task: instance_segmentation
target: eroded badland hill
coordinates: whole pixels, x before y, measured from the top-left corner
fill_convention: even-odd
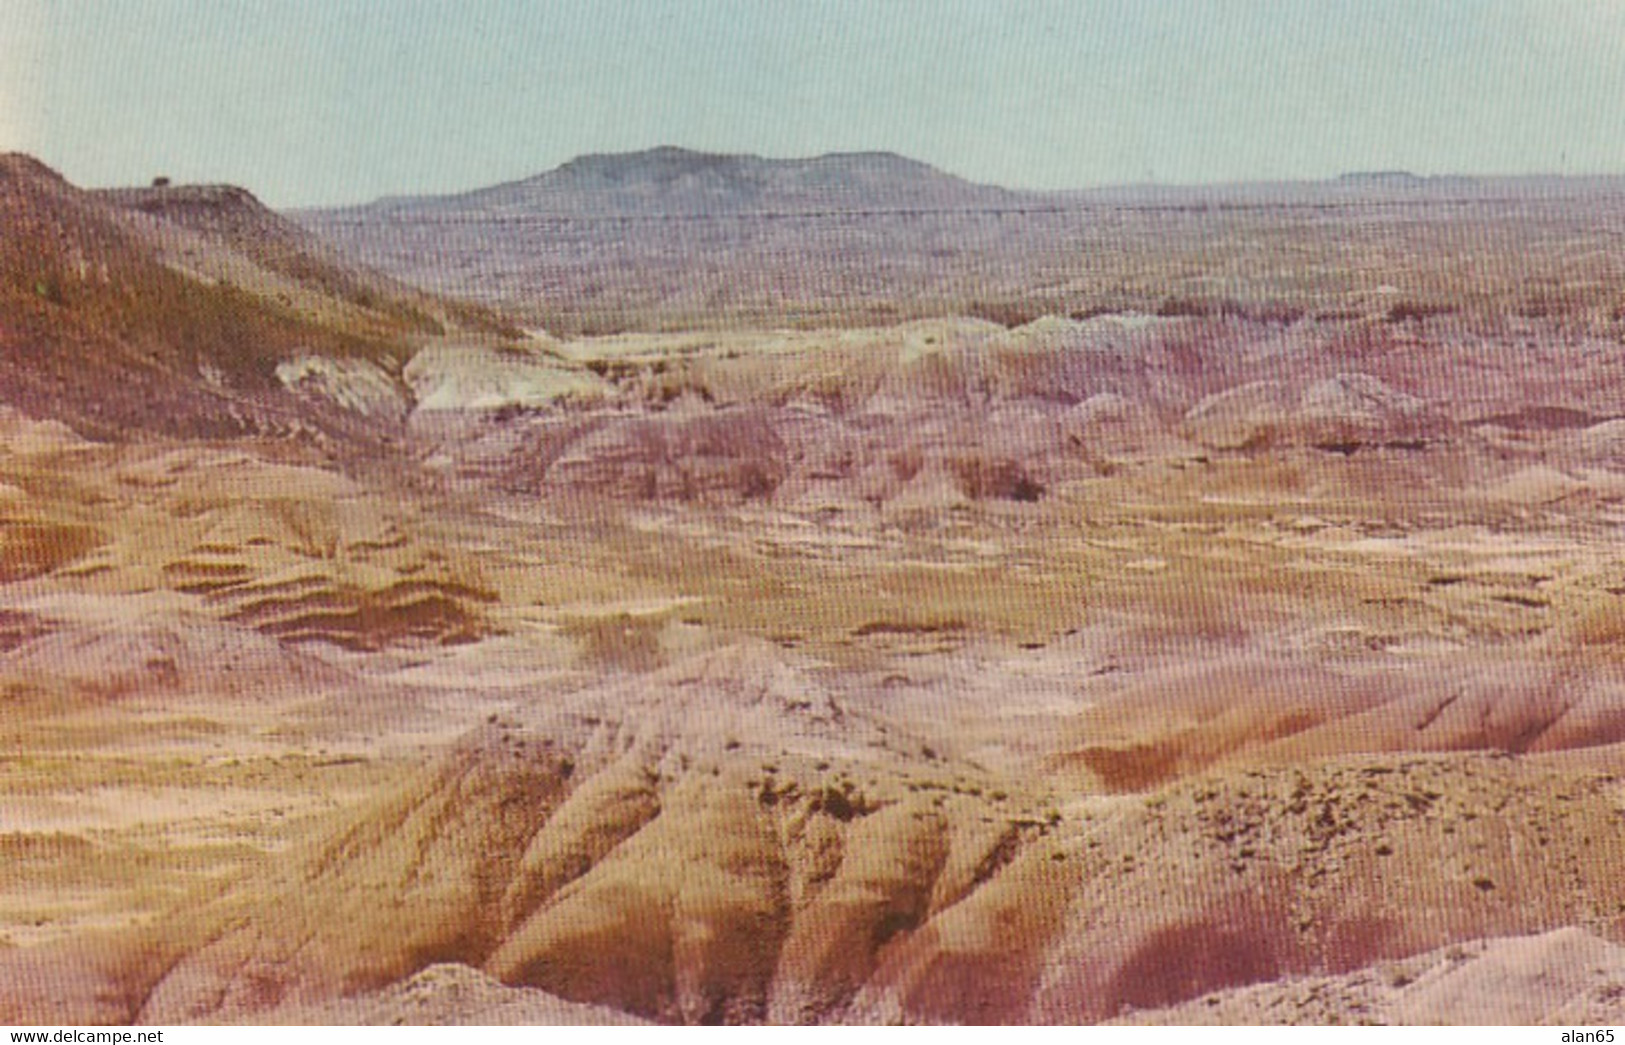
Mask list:
[[[660,150],[628,161],[602,157],[461,201],[464,210],[580,205],[752,216],[783,201],[886,212],[852,266],[802,258],[823,328],[791,297],[776,321],[661,332],[676,310],[614,335],[555,336],[365,268],[235,188],[175,187],[85,193],[24,156],[0,158],[0,1014],[5,1022],[1620,1022],[1625,1004],[1625,281],[1607,185],[1486,202],[1336,196],[1179,211],[1160,232],[1143,202],[1096,199],[1066,220],[1138,229],[1119,254],[1047,253],[1065,291],[1013,269],[995,322],[958,296],[920,297],[918,242],[888,237],[898,186],[926,178],[932,208],[982,222],[1010,198],[880,155],[784,166]],[[762,273],[749,253],[719,252],[687,286]],[[422,236],[440,202],[394,201],[400,236]],[[1341,268],[1325,260],[1391,235],[1390,252]],[[864,323],[888,292],[920,319]],[[1289,287],[1248,275],[1272,270],[1320,273]],[[1053,293],[1098,305],[1051,310]]]

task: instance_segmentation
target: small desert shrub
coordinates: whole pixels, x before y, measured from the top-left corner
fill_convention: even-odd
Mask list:
[[[67,301],[63,287],[64,283],[61,277],[53,274],[36,280],[34,287],[36,295],[54,305],[66,307]]]
[[[973,500],[1000,499],[1028,502],[1038,501],[1045,491],[1044,486],[1032,479],[1018,462],[1007,459],[992,459],[978,455],[960,457],[953,460],[951,467],[958,485],[965,495]]]
[[[716,397],[703,378],[688,372],[686,368],[678,371],[668,370],[663,360],[649,370],[643,380],[643,398],[646,403],[658,409],[675,402],[685,395],[692,395],[707,403],[713,403]],[[611,380],[618,380],[611,369]]]

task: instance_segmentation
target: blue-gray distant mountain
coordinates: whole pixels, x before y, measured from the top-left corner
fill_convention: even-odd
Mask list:
[[[585,155],[534,177],[450,196],[387,198],[361,210],[396,213],[419,211],[493,215],[635,215],[750,214],[998,208],[1032,204],[1035,196],[970,182],[918,161],[888,152],[836,153],[801,159],[770,159],[752,155],[713,154],[666,146],[632,153]]]

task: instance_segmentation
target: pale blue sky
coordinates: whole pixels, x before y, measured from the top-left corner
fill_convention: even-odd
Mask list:
[[[458,190],[529,175],[585,152],[627,150],[665,144],[784,157],[854,149],[892,149],[976,180],[1043,189],[1138,181],[1186,182],[1330,176],[1351,169],[1405,168],[1422,173],[1625,172],[1625,0],[1123,0],[888,0],[0,0],[0,147],[30,150],[82,185],[134,183],[163,172],[177,179],[244,183],[274,205],[350,202],[392,193]]]

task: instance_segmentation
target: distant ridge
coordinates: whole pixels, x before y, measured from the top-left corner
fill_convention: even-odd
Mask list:
[[[1096,205],[1158,206],[1217,202],[1242,205],[1385,198],[1395,200],[1460,194],[1479,199],[1625,192],[1625,179],[1618,176],[1514,176],[1422,175],[1403,169],[1353,170],[1326,179],[1221,183],[1107,185],[1066,190],[1027,191],[974,182],[890,151],[838,152],[803,158],[775,159],[752,154],[713,153],[666,145],[638,151],[584,154],[549,170],[525,178],[458,193],[390,196],[355,206],[303,208],[291,214],[306,226],[320,228],[334,223],[457,220],[741,217],[861,213],[1049,211]]]
[[[1429,179],[1404,170],[1377,170],[1373,171],[1353,171],[1340,174],[1336,179],[1340,182],[1361,182],[1391,184],[1422,183]]]
[[[1420,192],[1434,193],[1443,192],[1461,193],[1488,190],[1492,192],[1505,192],[1519,183],[1516,179],[1488,180],[1462,175],[1420,175],[1404,170],[1346,171],[1330,183],[1335,189],[1403,195]],[[1560,185],[1564,179],[1544,179],[1551,183]]]
[[[918,161],[888,152],[834,153],[799,159],[769,159],[754,155],[706,153],[668,145],[636,152],[582,155],[553,169],[525,179],[448,196],[390,197],[354,210],[398,214],[410,211],[542,215],[672,215],[714,213],[742,214],[921,209],[966,209],[1019,205],[1029,195],[965,180]]]

